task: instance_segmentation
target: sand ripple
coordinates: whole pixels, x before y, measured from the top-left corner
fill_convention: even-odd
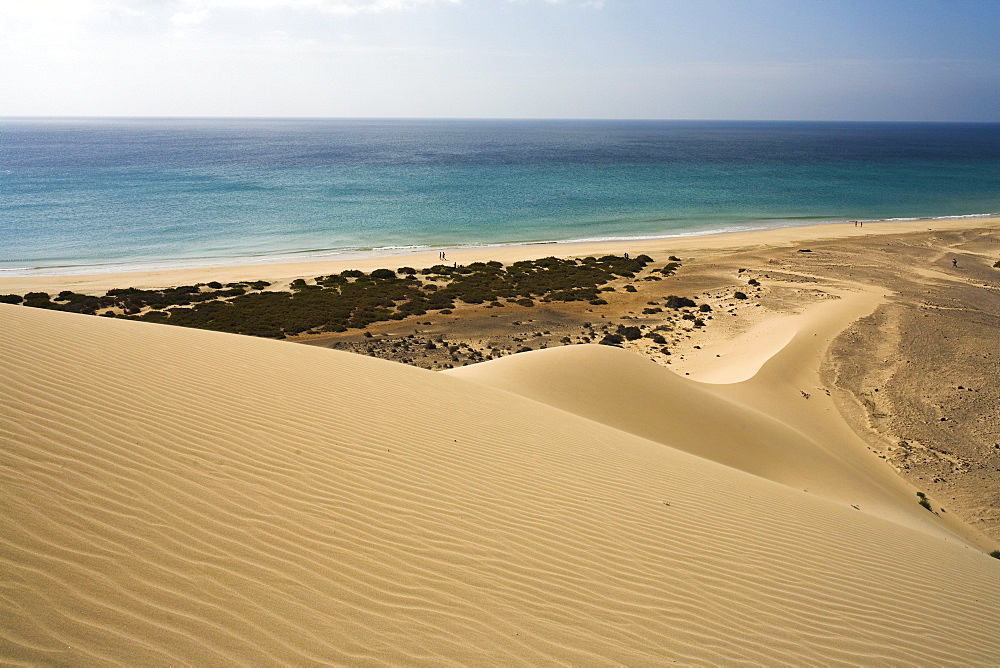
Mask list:
[[[0,509],[0,658],[8,662],[155,665],[260,664],[631,664],[987,664],[1000,662],[1000,562],[970,548],[531,400],[457,378],[369,358],[285,343],[7,306],[0,308]]]

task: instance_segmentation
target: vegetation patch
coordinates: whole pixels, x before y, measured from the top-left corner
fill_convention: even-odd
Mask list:
[[[929,511],[933,512],[933,509],[925,493],[921,492],[916,493],[919,498],[919,505],[920,505]]]
[[[54,298],[42,291],[20,295],[0,295],[0,303],[22,304],[33,307],[125,318],[264,337],[282,338],[308,332],[336,332],[365,328],[372,323],[424,315],[431,311],[450,315],[458,302],[503,307],[502,301],[532,308],[536,301],[606,303],[598,294],[614,289],[606,284],[620,278],[634,279],[653,259],[646,255],[630,258],[608,255],[599,258],[563,259],[552,257],[516,262],[508,266],[496,261],[476,262],[466,266],[441,264],[418,271],[412,268],[377,269],[368,274],[356,269],[308,280],[296,278],[287,291],[265,290],[271,285],[264,280],[225,284],[215,282],[155,290],[131,288],[114,289],[101,296],[85,295],[64,291]]]

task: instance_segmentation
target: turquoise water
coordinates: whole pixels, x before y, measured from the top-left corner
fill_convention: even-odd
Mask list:
[[[1000,124],[718,122],[370,120],[0,119],[0,275],[84,272],[363,255],[395,249],[576,240],[661,237],[841,220],[982,215],[1000,211]]]

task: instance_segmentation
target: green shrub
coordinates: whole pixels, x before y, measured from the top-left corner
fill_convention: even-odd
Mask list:
[[[670,262],[658,271],[665,276],[669,276],[673,275],[680,266],[680,264],[676,262]]]
[[[47,293],[43,292],[31,292],[24,295],[23,305],[36,308],[58,309],[58,305],[53,303]]]
[[[625,338],[625,339],[630,341],[639,339],[642,335],[640,328],[636,326],[625,326],[619,325],[616,332]]]
[[[19,304],[23,302],[24,298],[19,295],[13,294],[8,294],[6,295],[0,295],[0,303],[15,304]]]
[[[696,305],[694,301],[689,298],[671,295],[666,298],[665,305],[666,307],[677,310],[678,309],[688,307],[695,307]]]
[[[991,556],[995,558],[1000,559],[1000,550],[994,550],[989,553],[990,555]],[[1000,265],[1000,262],[998,262],[998,265]]]
[[[919,497],[919,505],[920,505],[929,511],[933,511],[932,507],[926,495],[922,492],[917,492],[917,496]]]

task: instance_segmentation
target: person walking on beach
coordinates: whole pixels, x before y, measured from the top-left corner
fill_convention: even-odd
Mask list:
[[[952,259],[953,268],[957,268],[958,265],[956,257]]]

